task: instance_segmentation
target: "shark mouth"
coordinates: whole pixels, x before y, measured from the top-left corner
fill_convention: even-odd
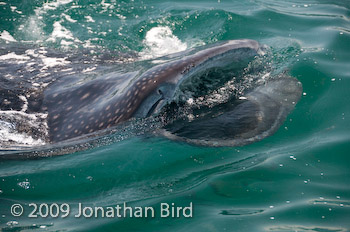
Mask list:
[[[260,73],[261,69],[251,68],[251,63],[241,62],[240,65],[228,65],[224,67],[205,69],[187,78],[178,88],[176,96],[172,102],[163,108],[161,115],[164,125],[162,129],[157,130],[157,133],[170,139],[181,141],[197,145],[210,146],[241,146],[261,140],[273,134],[284,122],[289,113],[293,110],[301,95],[302,91],[302,85],[298,80],[284,73],[271,76],[267,69]],[[246,71],[250,68],[250,74]]]

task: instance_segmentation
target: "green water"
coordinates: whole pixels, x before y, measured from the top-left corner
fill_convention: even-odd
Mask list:
[[[17,42],[13,44],[0,39],[1,47],[22,46],[39,46],[64,52],[92,57],[96,54],[107,54],[113,57],[122,54],[139,54],[155,56],[172,44],[189,48],[222,40],[248,38],[256,40],[271,47],[277,68],[286,70],[303,84],[303,96],[285,122],[275,134],[259,142],[240,147],[211,148],[194,146],[157,137],[133,137],[108,145],[68,155],[35,160],[0,161],[0,225],[3,231],[29,231],[33,230],[64,231],[349,231],[350,227],[350,142],[350,105],[350,3],[346,1],[224,1],[132,1],[128,2],[112,1],[0,1],[0,32],[7,31]],[[156,212],[155,218],[75,218],[79,203],[89,206],[114,206],[125,203],[137,207],[153,206]],[[70,204],[71,214],[65,218],[40,217],[28,218],[29,213],[33,210],[29,203]],[[160,217],[159,212],[161,202],[185,207],[193,203],[193,216],[188,218]],[[155,43],[154,47],[147,47],[147,34],[151,28],[168,27],[171,33],[166,35],[172,43],[164,45]],[[12,216],[10,210],[12,204],[21,204],[25,210],[21,217]],[[53,33],[55,29],[61,33]]]

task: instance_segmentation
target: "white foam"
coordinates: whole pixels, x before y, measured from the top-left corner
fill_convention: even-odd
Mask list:
[[[29,49],[24,52],[29,55],[34,57],[38,57],[40,55],[36,53],[34,49]],[[35,64],[34,61],[33,63],[29,63],[31,64]]]
[[[15,6],[10,6],[11,11],[14,12],[19,13],[17,14],[22,14],[22,11],[17,10],[17,7]]]
[[[68,15],[63,13],[62,12],[62,16],[64,16],[66,20],[70,22],[75,23],[78,21],[73,19]]]
[[[30,182],[28,181],[24,181],[17,183],[18,186],[25,189],[29,189],[30,187]]]
[[[74,0],[56,0],[58,1],[50,2],[45,2],[42,7],[42,9],[46,11],[50,10],[54,10],[58,8],[60,5],[64,5],[69,3],[73,1]]]
[[[0,60],[3,61],[1,60],[5,61],[9,61],[7,60],[13,61],[19,64],[24,63],[25,63],[27,59],[28,61],[30,58],[30,57],[23,55],[18,55],[13,52],[9,53],[5,55],[0,56]]]
[[[46,41],[51,42],[61,42],[59,43],[63,46],[61,47],[67,47],[75,44],[74,43],[74,42],[78,43],[82,43],[79,39],[75,38],[74,37],[71,31],[61,25],[62,20],[58,21],[56,21],[53,25],[54,28],[51,34],[47,40],[46,38]],[[77,45],[74,46],[77,47]]]
[[[94,39],[89,39],[85,41],[84,40],[83,47],[86,48],[96,48],[96,46],[90,43],[92,42],[90,41],[97,40],[93,38]]]
[[[120,14],[116,14],[116,15],[119,19],[124,20],[126,19],[126,16]]]
[[[92,68],[87,68],[83,70],[82,69],[82,73],[90,72],[96,69],[96,67],[90,67]]]
[[[73,42],[69,41],[67,41],[63,39],[64,40],[61,40],[60,44],[63,46],[69,46],[75,44]]]
[[[31,120],[36,120],[40,118],[43,119],[47,117],[47,114],[42,113],[32,114],[28,114],[20,111],[16,111],[12,110],[4,111],[0,110],[0,115],[19,115],[23,117],[26,117]]]
[[[21,99],[24,103],[22,107],[21,111],[24,112],[28,109],[28,102],[26,97],[22,95],[19,95],[19,99]]]
[[[42,62],[44,63],[45,67],[46,67],[63,66],[70,63],[70,61],[67,61],[66,58],[62,58],[46,57],[42,57]]]
[[[14,130],[10,130],[10,128],[6,127],[0,120],[0,141],[3,142],[7,142],[16,143],[13,145],[18,146],[33,146],[44,145],[45,143],[43,140],[39,139],[35,139],[32,137],[28,135],[23,133],[19,133]]]
[[[24,30],[28,39],[33,40],[42,41],[46,39],[42,37],[45,35],[43,31],[43,27],[46,25],[43,21],[43,17],[48,11],[57,9],[59,6],[67,4],[73,1],[74,0],[55,0],[57,1],[50,2],[46,1],[41,7],[39,7],[34,10],[35,14],[29,17],[29,18],[25,24],[19,26],[19,30]],[[74,22],[74,20],[67,15],[63,13],[62,15],[66,18],[67,21]],[[51,37],[48,39],[53,39],[55,42],[55,37],[51,38]]]
[[[84,18],[85,18],[87,22],[95,22],[95,20],[90,16],[84,16]]]
[[[269,77],[271,73],[269,72],[265,74],[260,78],[263,79],[268,78]]]
[[[66,61],[67,57],[63,58],[52,57],[48,57],[44,55],[42,55],[46,53],[46,51],[41,51],[43,50],[38,51],[31,49],[29,49],[25,51],[26,54],[36,58],[40,58],[42,63],[43,63],[43,69],[51,68],[57,66],[63,66],[68,64],[72,62],[69,61],[67,59]],[[29,63],[27,64],[28,68],[35,63]]]
[[[220,88],[213,91],[205,96],[199,97],[191,101],[196,103],[193,103],[198,106],[204,105],[212,107],[216,105],[224,103],[228,101],[234,92],[237,88],[235,83],[233,80],[229,80],[231,81],[226,82],[224,86]],[[239,99],[243,100],[244,99],[248,99],[245,97],[240,95]],[[187,100],[188,105],[191,105],[188,101]]]
[[[55,42],[57,39],[58,38],[62,38],[70,40],[74,40],[73,34],[67,29],[61,25],[59,21],[57,21],[53,24],[54,28],[53,31],[50,37],[50,38],[47,39],[47,41]]]
[[[31,40],[42,41],[43,39],[44,32],[43,31],[44,24],[41,19],[42,19],[42,16],[38,16],[37,14],[29,17],[29,18],[24,25],[20,25],[19,28],[19,30],[23,30],[24,31],[26,35],[26,39]]]
[[[183,51],[187,49],[187,44],[182,42],[178,37],[174,35],[171,29],[167,26],[159,26],[153,28],[146,33],[146,38],[142,41],[145,47],[139,54],[141,59],[150,59],[178,52]]]
[[[113,5],[109,3],[106,3],[105,0],[102,0],[100,4],[101,4],[103,10],[99,13],[101,13],[105,12],[109,9],[107,8],[113,8]]]
[[[35,139],[30,135],[24,132],[18,132],[15,124],[4,120],[0,120],[0,144],[3,146],[35,146],[44,145],[45,141],[41,138]],[[47,124],[45,119],[47,118],[47,114],[40,114],[42,113],[34,114],[28,114],[24,112],[20,111],[0,111],[0,115],[3,117],[11,118],[11,122],[13,120],[20,122],[22,121],[26,123],[32,128],[34,128],[39,131],[44,137],[48,135],[47,128]]]
[[[0,34],[0,38],[6,41],[15,42],[17,41],[12,37],[12,35],[10,33],[5,30]]]

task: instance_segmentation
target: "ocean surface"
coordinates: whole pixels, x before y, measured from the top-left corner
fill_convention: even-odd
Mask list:
[[[0,0],[0,90],[1,111],[0,129],[1,155],[7,154],[5,141],[23,142],[38,151],[45,142],[14,130],[4,118],[17,116],[38,126],[45,115],[26,112],[29,98],[35,99],[35,93],[61,77],[96,78],[121,68],[132,70],[137,64],[146,67],[150,60],[174,53],[227,40],[252,39],[266,45],[270,53],[266,73],[272,72],[287,73],[301,82],[303,87],[301,99],[279,130],[270,137],[248,145],[236,147],[213,147],[197,146],[156,136],[130,132],[111,134],[108,139],[90,148],[64,155],[30,160],[0,160],[0,227],[2,231],[315,231],[350,231],[350,225],[350,35],[350,2],[346,0],[284,1],[280,0],[154,1],[133,1],[31,0]],[[107,208],[125,204],[132,207],[154,207],[155,216],[110,217],[90,214],[92,207]],[[192,207],[191,218],[184,215],[161,217],[161,204],[171,207]],[[87,207],[86,216],[75,217],[79,212],[79,203]],[[143,125],[144,130],[151,125]]]

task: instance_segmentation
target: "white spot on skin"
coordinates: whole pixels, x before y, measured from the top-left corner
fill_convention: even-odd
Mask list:
[[[83,100],[90,96],[90,93],[87,93],[81,97],[80,100]]]
[[[118,123],[119,121],[122,117],[123,116],[119,116],[115,121],[115,123]]]

